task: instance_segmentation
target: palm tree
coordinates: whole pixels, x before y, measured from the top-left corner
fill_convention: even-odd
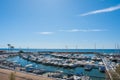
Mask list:
[[[10,46],[11,51],[11,53],[14,48],[14,46]]]
[[[9,52],[11,44],[7,44],[8,48],[8,52]]]
[[[12,51],[14,48],[15,47],[10,44],[7,44],[8,48],[8,50],[9,52],[11,49],[11,53]]]

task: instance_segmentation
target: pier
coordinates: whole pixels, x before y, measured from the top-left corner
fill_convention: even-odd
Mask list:
[[[109,60],[105,57],[101,57],[104,64],[106,68],[106,70],[110,78],[110,80],[120,80],[120,76],[115,70],[114,66],[112,66]]]

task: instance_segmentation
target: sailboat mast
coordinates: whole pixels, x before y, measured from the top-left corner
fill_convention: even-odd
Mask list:
[[[76,52],[80,52],[78,50],[78,46],[76,44]]]
[[[95,52],[96,54],[96,42],[94,46]]]
[[[104,53],[104,44],[103,46],[103,55]]]

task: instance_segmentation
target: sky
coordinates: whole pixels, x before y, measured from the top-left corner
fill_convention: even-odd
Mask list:
[[[7,47],[7,44],[11,44],[17,48],[65,48],[71,48],[75,49],[77,48],[88,49],[86,48],[94,49],[96,43],[96,48],[115,48],[115,44],[120,44],[120,35],[119,37],[120,31],[120,0],[0,0],[0,47],[2,48]]]

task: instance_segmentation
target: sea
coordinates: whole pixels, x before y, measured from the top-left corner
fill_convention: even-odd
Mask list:
[[[23,48],[18,49],[18,48],[13,49],[5,48],[0,48],[0,50],[3,50],[10,51],[10,50],[14,52],[14,51],[17,52],[21,50],[25,52],[97,52],[107,54],[116,54],[120,53],[120,49],[27,49],[25,48],[21,49]]]

